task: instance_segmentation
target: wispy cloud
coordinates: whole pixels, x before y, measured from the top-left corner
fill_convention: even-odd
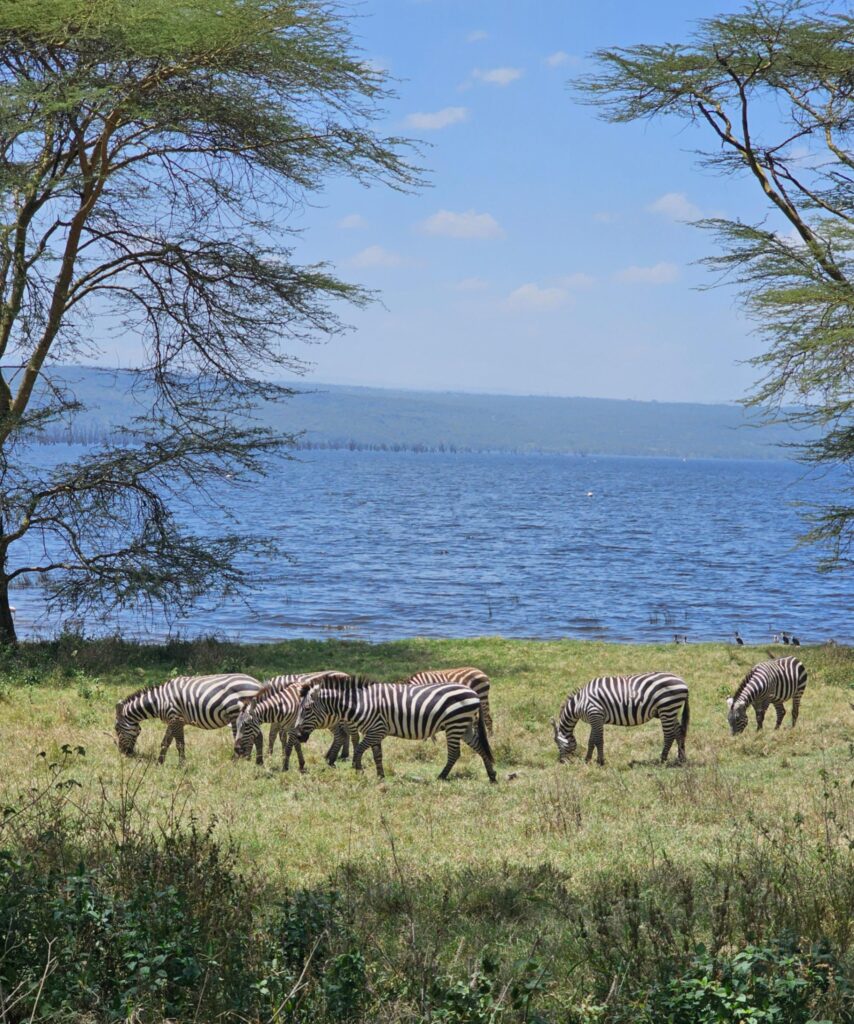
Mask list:
[[[477,276],[473,276],[462,279],[454,284],[455,290],[466,292],[470,292],[487,290],[490,286],[488,281],[483,278]]]
[[[534,283],[527,283],[517,288],[509,294],[504,303],[506,309],[520,311],[548,311],[558,308],[566,303],[570,297],[566,288],[558,287],[543,287]]]
[[[420,223],[420,229],[427,234],[457,238],[469,238],[486,239],[503,237],[504,232],[497,220],[490,213],[478,213],[473,210],[462,212],[455,212],[447,210],[441,210]]]
[[[366,227],[368,223],[367,219],[358,213],[352,213],[345,216],[338,221],[336,227],[343,229],[360,229]]]
[[[490,69],[476,69],[472,71],[471,77],[476,81],[501,87],[505,87],[517,80],[521,78],[524,73],[522,69],[511,67],[501,67]]]
[[[405,118],[405,126],[418,130],[438,130],[457,123],[467,120],[469,113],[468,107],[455,106],[447,107],[435,112],[418,112],[410,114]]]
[[[559,50],[544,58],[544,63],[550,67],[558,67],[566,64],[575,65],[581,63],[581,59],[577,56],[573,55],[561,50]]]
[[[646,210],[663,216],[670,220],[678,222],[697,220],[702,217],[702,211],[697,205],[691,202],[683,192],[671,192],[663,195],[647,206]]]
[[[615,223],[618,219],[618,215],[611,211],[597,211],[592,215],[594,221],[601,223]]]
[[[587,273],[581,272],[574,272],[558,279],[556,283],[560,286],[572,290],[586,290],[592,287],[595,282],[595,278]]]
[[[372,245],[355,254],[350,260],[350,265],[360,268],[385,267],[394,267],[403,264],[403,258],[399,253],[386,249],[379,245]]]
[[[660,262],[654,265],[646,267],[636,266],[631,266],[619,271],[615,275],[616,280],[623,283],[650,285],[660,285],[674,282],[679,277],[679,269],[676,264],[669,262]]]
[[[471,31],[466,37],[466,41],[470,43],[474,43],[486,40],[490,34],[482,29]]]

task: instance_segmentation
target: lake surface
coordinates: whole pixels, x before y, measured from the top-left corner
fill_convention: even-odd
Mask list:
[[[201,608],[171,625],[125,613],[113,625],[127,635],[157,638],[172,630],[186,635],[215,634],[243,640],[338,636],[376,641],[415,636],[573,637],[625,641],[672,641],[674,632],[686,633],[692,641],[732,638],[737,628],[747,642],[768,642],[777,631],[795,632],[803,642],[854,641],[854,580],[849,572],[823,575],[815,571],[816,551],[794,545],[803,526],[793,501],[820,502],[834,493],[834,479],[806,474],[802,466],[779,462],[519,455],[310,451],[278,468],[262,489],[235,494],[243,529],[275,536],[291,560],[269,565],[249,607]],[[45,616],[37,589],[17,589],[13,595],[21,635],[54,635],[61,623]],[[35,450],[43,464],[70,457],[70,449],[50,447]],[[200,523],[216,528],[219,514],[199,506]]]

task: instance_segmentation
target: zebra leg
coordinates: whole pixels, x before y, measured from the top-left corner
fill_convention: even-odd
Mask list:
[[[767,711],[767,704],[763,705],[755,705],[756,725],[757,732],[758,731],[762,730],[765,715]]]
[[[381,743],[372,745],[371,749],[374,762],[378,777],[383,779],[384,777],[382,750]]]
[[[483,761],[488,776],[491,782],[497,782],[497,777],[490,751],[486,750],[481,740],[477,728],[470,728],[463,738],[468,745],[480,756]]]
[[[776,720],[775,729],[779,729],[784,719],[786,712],[785,706],[782,700],[774,701],[774,705],[776,714]]]
[[[289,769],[290,758],[294,745],[294,741],[289,737],[282,736],[283,759],[282,770],[287,772]]]
[[[661,757],[661,763],[666,763],[674,740],[678,737],[681,731],[675,718],[662,719],[663,736],[664,742]]]
[[[791,723],[791,727],[794,727],[798,718],[801,698],[802,694],[796,693],[793,697],[792,702]]]
[[[289,738],[285,744],[283,740],[285,748],[285,755],[283,763],[283,770],[286,771],[289,769],[289,763],[292,750],[296,751],[298,761],[298,765],[300,773],[306,773],[306,764],[301,744],[298,740]]]
[[[590,726],[590,735],[588,743],[588,751],[585,759],[586,763],[590,763],[594,749],[598,752],[597,762],[600,766],[604,765],[604,724],[602,720],[597,718],[591,721]]]
[[[256,765],[263,765],[264,761],[263,756],[263,732],[259,729],[254,741],[256,753]]]
[[[169,721],[163,739],[161,743],[160,752],[158,759],[158,763],[163,764],[165,760],[165,757],[174,737],[173,732],[174,732],[175,724]]]
[[[378,776],[384,778],[382,763],[381,743],[386,734],[382,731],[375,730],[371,732],[366,732],[361,740],[355,747],[353,753],[353,768],[357,771],[362,771],[362,757],[367,749],[371,748],[373,754]]]
[[[281,727],[281,723],[277,722],[273,722],[270,726],[268,744],[268,756],[272,757],[273,752],[276,739],[279,734]]]
[[[452,768],[460,756],[460,742],[461,738],[459,733],[450,733],[446,731],[447,751],[447,759],[446,764],[438,776],[438,780],[447,780],[449,774]]]
[[[179,764],[184,764],[185,759],[184,727],[183,723],[176,723],[173,730],[179,759]]]

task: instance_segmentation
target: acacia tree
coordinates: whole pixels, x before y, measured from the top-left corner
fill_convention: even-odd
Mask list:
[[[584,99],[600,107],[605,118],[618,123],[669,116],[704,129],[715,148],[700,152],[701,164],[723,175],[743,175],[755,181],[773,214],[760,224],[714,217],[697,223],[716,237],[720,252],[704,262],[741,286],[749,314],[756,319],[765,350],[751,361],[762,373],[746,403],[767,415],[815,428],[816,439],[799,447],[802,458],[819,466],[841,466],[844,474],[840,502],[809,512],[812,528],[805,538],[825,546],[824,568],[850,566],[854,524],[851,478],[854,473],[854,154],[851,147],[854,124],[854,16],[801,0],[753,0],[742,13],[702,21],[689,43],[638,46],[596,52],[597,70],[577,83]]]
[[[290,440],[259,426],[246,414],[257,401],[287,396],[289,389],[263,382],[277,371],[302,369],[291,343],[341,331],[336,304],[367,302],[366,293],[339,280],[323,265],[297,266],[287,222],[295,207],[331,173],[405,189],[418,181],[401,139],[380,137],[373,127],[387,89],[384,75],[362,60],[333,6],[314,0],[0,0],[0,641],[15,639],[8,588],[29,578],[44,585],[48,600],[64,608],[108,610],[145,601],[179,609],[200,595],[227,594],[251,580],[251,554],[258,546],[238,531],[218,537],[200,536],[181,525],[180,502],[213,501],[263,468]],[[92,332],[120,331],[138,340],[145,354],[137,373],[137,416],[114,437],[76,462],[45,471],[34,470],[26,453],[40,431],[70,422],[82,409],[74,394],[51,373],[51,365],[92,354]]]

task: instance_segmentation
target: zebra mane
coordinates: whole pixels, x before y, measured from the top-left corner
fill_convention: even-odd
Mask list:
[[[746,686],[751,680],[755,672],[756,666],[754,666],[746,674],[737,687],[732,699],[734,704],[743,692]]]
[[[362,688],[373,685],[380,681],[363,674],[346,675],[342,673],[336,677],[326,678],[321,678],[316,681],[312,681],[315,686],[326,689],[344,689],[350,687]]]
[[[118,704],[123,708],[135,699],[146,695],[160,688],[165,684],[161,683],[151,684],[143,687],[121,699]]]

